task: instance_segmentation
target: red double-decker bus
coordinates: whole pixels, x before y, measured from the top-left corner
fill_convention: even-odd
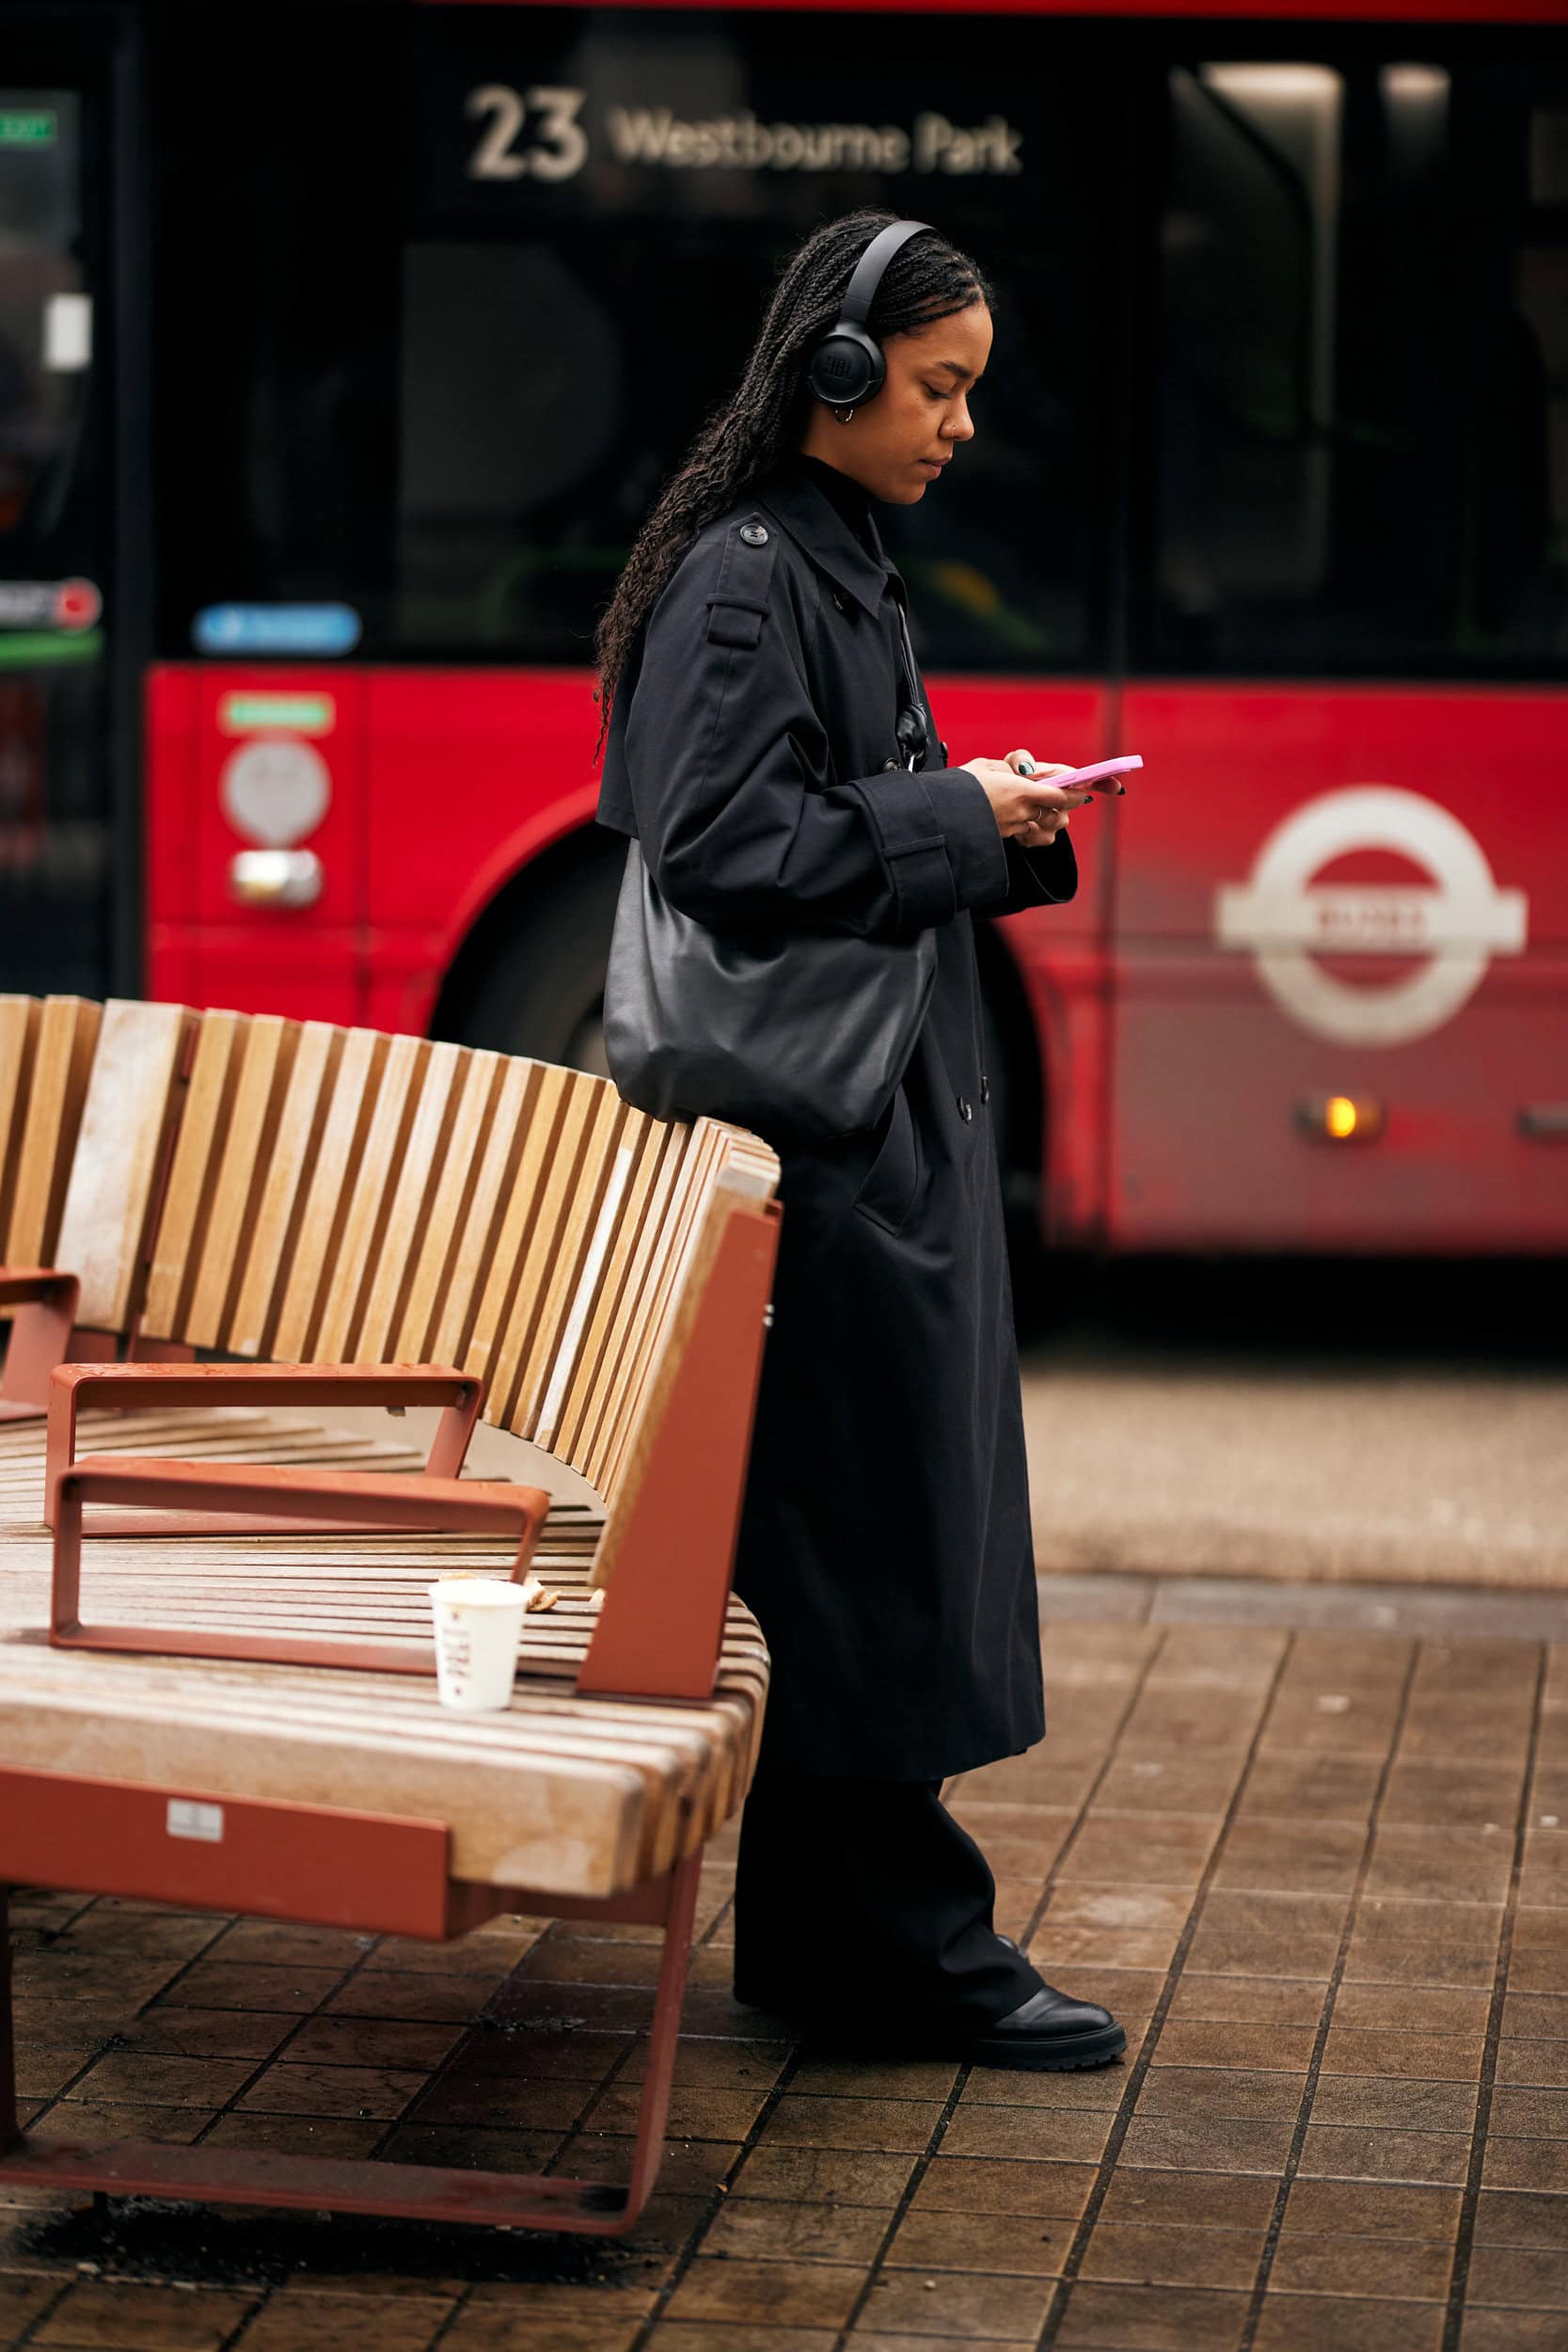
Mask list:
[[[962,464],[918,508],[887,515],[942,735],[957,759],[1021,745],[1075,763],[1135,750],[1148,764],[1126,801],[1077,819],[1079,898],[988,930],[981,943],[1010,1186],[1058,1241],[1107,1248],[1558,1250],[1568,1237],[1568,74],[1564,0],[1142,8],[547,7],[420,0],[109,0],[7,11],[0,134],[0,985],[122,990],[445,1035],[593,1065],[619,845],[595,831],[591,635],[650,499],[736,370],[783,253],[816,221],[867,201],[935,220],[998,286],[995,350]]]

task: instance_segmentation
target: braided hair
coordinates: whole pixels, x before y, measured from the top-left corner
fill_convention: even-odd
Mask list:
[[[699,532],[800,442],[810,395],[805,389],[806,362],[816,342],[834,325],[856,263],[876,233],[899,215],[864,208],[818,228],[786,260],[736,389],[702,425],[684,461],[667,482],[637,537],[595,636],[601,723],[598,748],[602,752],[615,689],[640,628]],[[922,326],[980,302],[992,305],[992,291],[974,262],[931,230],[908,240],[885,269],[870,310],[866,328],[878,340]]]

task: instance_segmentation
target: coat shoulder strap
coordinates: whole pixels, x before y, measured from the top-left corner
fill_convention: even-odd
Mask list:
[[[715,593],[708,599],[707,641],[737,649],[752,649],[759,644],[763,621],[768,611],[773,570],[778,548],[778,534],[754,509],[736,517],[727,528]]]

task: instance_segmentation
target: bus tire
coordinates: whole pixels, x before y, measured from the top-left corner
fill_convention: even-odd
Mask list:
[[[489,917],[480,960],[443,1033],[463,1043],[608,1074],[603,1044],[604,981],[623,859],[581,857],[566,870],[501,902]]]

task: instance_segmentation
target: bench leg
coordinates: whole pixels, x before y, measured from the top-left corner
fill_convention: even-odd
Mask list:
[[[646,2074],[628,2181],[622,2186],[557,2176],[530,2176],[364,2160],[339,2160],[272,2153],[129,2141],[87,2147],[43,2139],[17,2128],[11,2043],[8,1954],[0,1963],[0,2179],[55,2190],[263,2206],[613,2236],[631,2229],[646,2203],[661,2161],[700,1869],[700,1855],[676,1866],[665,1884],[663,1945]]]

